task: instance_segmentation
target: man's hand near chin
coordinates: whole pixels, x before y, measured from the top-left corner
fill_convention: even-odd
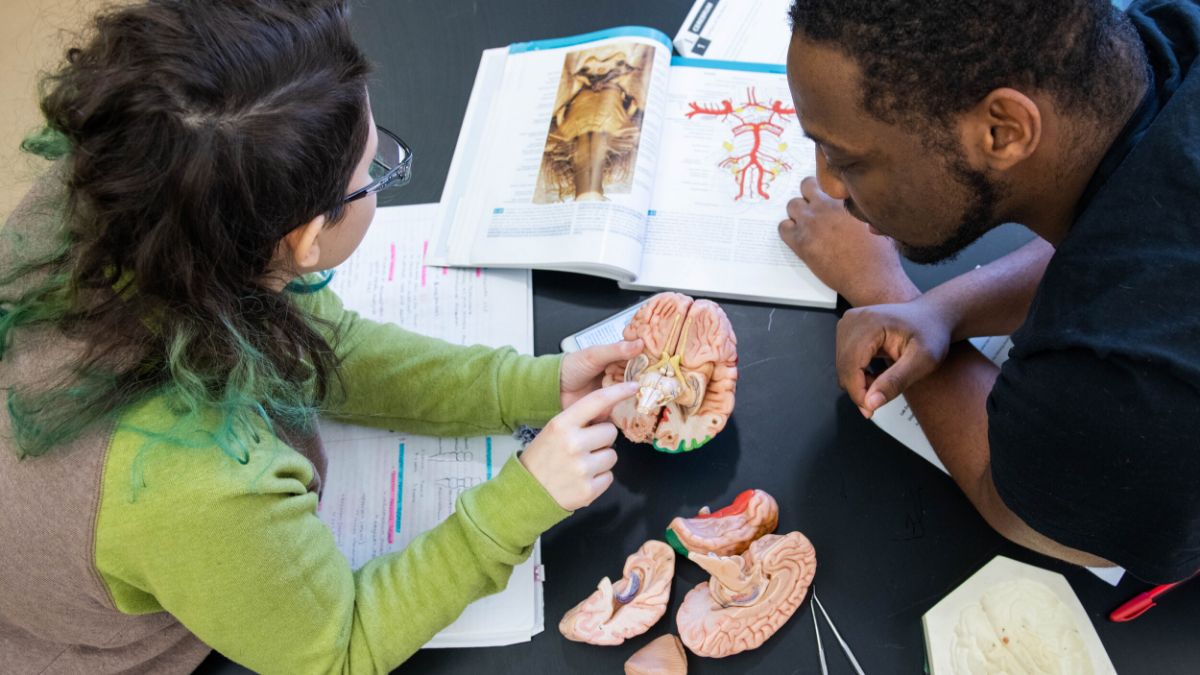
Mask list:
[[[791,200],[787,206],[787,218],[778,225],[781,238],[821,281],[841,295],[853,306],[904,302],[921,295],[903,269],[897,251],[889,238],[871,233],[868,225],[851,215],[840,200],[832,199],[819,188],[815,177],[804,178],[801,184],[802,197]]]

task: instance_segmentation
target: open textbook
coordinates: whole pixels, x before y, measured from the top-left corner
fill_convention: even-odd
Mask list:
[[[434,438],[320,421],[329,464],[317,515],[332,529],[337,545],[355,570],[374,557],[405,548],[414,536],[434,527],[452,513],[459,493],[491,478],[520,446],[511,436],[471,438]],[[458,343],[511,346],[530,354],[533,346],[532,298],[529,270],[450,270],[424,267],[435,205],[378,209],[375,221],[355,254],[337,270],[330,285],[348,308],[371,320],[394,323],[411,330]],[[495,646],[527,641],[543,629],[543,607],[539,545],[530,560],[515,568],[505,590],[471,604],[457,621],[434,637],[427,647]]]
[[[875,411],[871,419],[881,429],[949,476],[948,471],[937,455],[904,397],[900,395],[882,407]],[[971,338],[971,343],[985,356],[998,365],[1002,365],[1007,359],[1013,344],[1012,340],[1006,336]],[[1089,571],[1111,585],[1116,586],[1124,575],[1124,569],[1119,567],[1103,568],[1089,568]]]
[[[776,230],[803,177],[815,174],[815,147],[803,134],[792,103],[783,66],[671,58],[671,43],[663,33],[648,28],[626,27],[569,38],[520,44],[484,51],[442,199],[430,265],[516,267],[563,270],[614,278],[625,288],[652,290],[668,288],[701,295],[833,308],[836,297],[781,241]]]

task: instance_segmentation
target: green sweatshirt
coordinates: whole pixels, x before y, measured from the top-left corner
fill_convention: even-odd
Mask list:
[[[477,598],[503,590],[513,567],[528,558],[536,537],[568,515],[514,457],[493,479],[460,495],[454,514],[400,552],[380,556],[355,572],[335,546],[331,530],[315,515],[325,455],[317,438],[287,441],[263,429],[244,466],[211,445],[205,429],[196,429],[193,438],[146,445],[146,439],[171,429],[174,418],[162,399],[150,399],[126,411],[115,425],[41,458],[19,461],[4,435],[8,423],[0,412],[0,488],[9,498],[0,503],[0,538],[27,542],[0,552],[0,596],[9,601],[0,615],[0,651],[17,671],[89,672],[141,667],[157,672],[190,672],[207,651],[195,638],[245,666],[264,673],[386,672],[398,666]],[[316,315],[337,324],[346,397],[329,415],[338,420],[427,434],[472,435],[510,431],[519,423],[540,424],[559,411],[559,357],[524,357],[509,349],[460,347],[359,318],[327,290],[297,299]],[[62,354],[47,342],[18,339],[0,366],[0,377],[22,382]],[[137,472],[134,459],[148,446]]]
[[[514,457],[494,479],[461,495],[454,515],[398,553],[379,556],[355,572],[335,546],[331,530],[316,517],[317,495],[307,487],[314,479],[314,464],[277,438],[268,435],[243,466],[218,451],[172,447],[154,451],[146,463],[144,488],[131,500],[132,463],[148,432],[163,431],[170,416],[160,401],[150,401],[126,413],[111,441],[97,523],[96,565],[121,612],[137,614],[167,610],[204,642],[243,665],[265,672],[387,672],[400,664],[477,599],[505,588],[512,568],[529,557],[535,538],[568,515]],[[559,358],[525,358],[506,348],[459,347],[365,320],[346,310],[331,291],[310,295],[313,314],[337,323],[344,338],[338,345],[347,396],[331,415],[348,422],[440,435],[472,435],[510,431],[519,423],[542,423],[559,410]]]

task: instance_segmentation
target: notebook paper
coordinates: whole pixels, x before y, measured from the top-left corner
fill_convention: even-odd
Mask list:
[[[355,570],[377,555],[403,549],[414,536],[437,525],[453,511],[458,494],[491,478],[520,446],[517,440],[508,436],[472,438],[434,438],[320,421],[329,464],[318,514],[332,529],[337,545]],[[424,266],[436,204],[379,209],[374,222],[354,255],[337,269],[330,285],[348,308],[371,320],[394,323],[409,330],[463,344],[508,345],[529,354],[533,348],[531,279],[529,270],[430,269]],[[496,646],[527,641],[543,627],[539,544],[528,562],[515,568],[506,590],[471,604],[456,622],[439,633],[426,647]]]

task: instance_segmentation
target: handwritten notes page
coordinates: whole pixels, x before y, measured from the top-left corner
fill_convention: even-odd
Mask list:
[[[414,536],[435,526],[452,513],[459,493],[491,478],[520,446],[509,436],[477,438],[434,438],[321,421],[322,434],[330,462],[318,514],[332,529],[338,546],[355,570],[375,556],[403,549]],[[379,209],[371,227],[355,254],[338,269],[330,285],[348,308],[371,320],[394,323],[410,330],[457,343],[509,346],[530,354],[533,344],[531,276],[528,270],[441,269],[424,266],[437,207],[433,204]],[[539,545],[530,560],[515,569],[505,591],[472,603],[456,622],[438,634],[426,647],[495,646],[527,641],[544,628]]]

